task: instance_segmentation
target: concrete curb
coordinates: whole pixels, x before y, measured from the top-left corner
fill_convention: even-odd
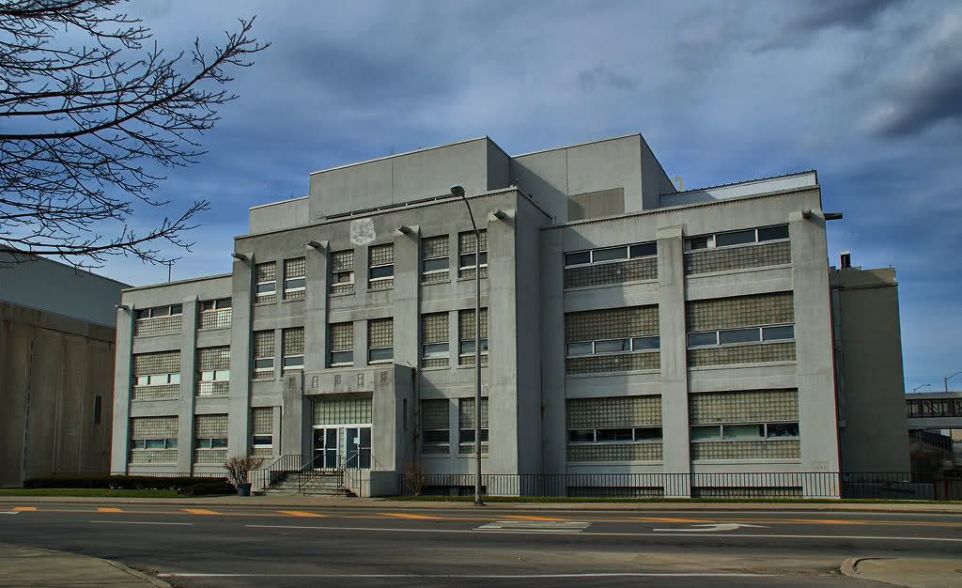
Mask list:
[[[158,588],[173,588],[170,584],[160,579],[135,569],[113,560],[103,559],[103,561],[121,571],[146,582]]]

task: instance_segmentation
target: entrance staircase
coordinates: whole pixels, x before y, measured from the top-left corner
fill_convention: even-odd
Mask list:
[[[315,470],[312,462],[303,463],[299,455],[289,455],[280,457],[267,467],[255,472],[255,487],[260,489],[260,494],[278,496],[292,496],[297,495],[353,497],[357,495],[344,485],[345,474],[343,469],[327,470]]]

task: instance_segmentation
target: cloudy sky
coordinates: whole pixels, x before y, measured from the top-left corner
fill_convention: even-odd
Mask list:
[[[213,204],[192,236],[197,245],[173,269],[174,279],[229,271],[233,236],[245,232],[247,207],[307,194],[309,171],[487,134],[512,154],[634,132],[644,135],[670,176],[682,175],[687,188],[817,168],[826,209],[845,213],[845,220],[829,225],[829,251],[851,250],[856,266],[893,266],[898,270],[907,389],[926,383],[941,389],[943,376],[962,367],[962,3],[900,0],[604,2],[519,2],[479,1],[392,2],[236,1],[224,2],[155,1],[132,7],[153,29],[162,47],[186,48],[195,36],[211,44],[241,16],[257,15],[255,36],[272,44],[251,69],[239,72],[233,88],[241,98],[221,110],[222,122],[202,140],[209,153],[195,167],[171,171],[159,194],[173,201],[170,215],[192,198],[206,198]],[[120,259],[109,261],[100,273],[137,285],[166,280],[168,270]],[[136,222],[148,224],[157,218],[145,215]]]

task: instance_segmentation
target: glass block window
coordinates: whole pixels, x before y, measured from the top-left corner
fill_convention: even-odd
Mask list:
[[[449,242],[450,240],[448,235],[440,236],[422,239],[421,244],[422,282],[426,283],[441,282],[449,280]]]
[[[795,342],[770,342],[770,343],[750,345],[736,345],[694,348],[688,349],[688,366],[692,368],[705,366],[720,365],[767,363],[776,362],[790,362],[796,360]]]
[[[199,328],[203,329],[212,328],[225,328],[231,326],[232,312],[232,298],[221,298],[221,299],[201,301],[200,306]]]
[[[174,399],[180,397],[180,353],[176,351],[138,354],[133,356],[134,383],[132,393],[132,400],[159,400]]]
[[[276,262],[267,262],[255,265],[255,303],[268,303],[276,301],[276,280],[277,266]]]
[[[354,268],[354,250],[345,250],[331,253],[330,261],[331,269],[330,293],[333,295],[348,294],[354,294],[354,288],[355,279]]]
[[[564,288],[568,289],[637,281],[657,280],[657,257],[641,257],[613,263],[575,265],[565,268],[564,275]]]
[[[659,353],[660,345],[657,305],[640,307],[629,307],[569,313],[565,316],[566,340],[566,370],[569,374],[660,369]]]
[[[661,459],[661,396],[610,397],[567,399],[566,405],[568,436],[568,461],[655,461]]]
[[[787,224],[765,227],[744,229],[691,237],[685,240],[685,251],[694,251],[706,249],[714,249],[750,245],[761,243],[777,241],[785,241],[789,239],[789,229]]]
[[[178,416],[165,416],[163,417],[136,417],[130,419],[130,442],[129,463],[137,464],[148,463],[175,463],[177,454]]]
[[[304,357],[305,335],[303,327],[287,328],[282,331],[282,339],[283,370],[294,369],[303,369],[304,365]]]
[[[330,366],[348,365],[353,365],[353,323],[334,323],[329,325]]]
[[[477,244],[478,239],[473,231],[463,232],[458,234],[459,246],[459,277],[464,278],[473,278],[475,266],[475,252],[478,251],[479,262],[481,267],[480,278],[487,278],[487,256],[488,246],[486,229],[479,230],[480,238],[480,250],[478,249]]]
[[[663,444],[659,441],[641,443],[605,443],[601,442],[593,443],[569,443],[567,447],[567,458],[568,462],[627,461],[663,461]],[[591,494],[596,497],[599,494]]]
[[[254,358],[254,368],[253,379],[274,379],[274,366],[275,334],[273,330],[267,330],[254,332],[253,336]]]
[[[796,439],[741,441],[709,441],[691,442],[691,454],[692,461],[709,460],[777,459],[800,459],[800,441]]]
[[[748,247],[736,247],[717,249],[705,249],[686,252],[684,259],[684,270],[686,275],[739,270],[749,268],[791,264],[791,248],[788,240],[778,242],[762,243]]]
[[[173,304],[135,310],[134,336],[164,335],[181,333],[182,324],[182,304]]]
[[[766,390],[698,393],[689,395],[690,425],[723,423],[753,423],[778,421],[797,422],[799,418],[797,389],[780,389],[778,390]]]
[[[475,422],[476,414],[474,398],[463,398],[458,400],[459,406],[459,453],[475,453]],[[481,411],[481,431],[482,453],[487,453],[488,449],[488,398],[482,398]]]
[[[385,318],[383,319],[374,319],[368,321],[368,359],[369,363],[382,362],[393,360],[393,318]]]
[[[433,399],[429,400],[421,400],[420,405],[421,437],[421,450],[423,454],[448,454],[450,450],[450,401],[446,399]]]
[[[637,336],[657,335],[659,326],[657,305],[606,309],[571,313],[565,314],[566,342],[572,342],[619,338],[625,338]]]
[[[228,434],[228,414],[213,414],[209,415],[196,415],[194,422],[194,463],[215,463],[222,464],[226,459],[226,454]]]
[[[705,300],[689,301],[686,306],[686,316],[688,333],[744,327],[794,323],[793,292],[782,292]]]
[[[460,310],[458,315],[459,343],[459,365],[474,365],[475,357],[475,326],[474,309]],[[487,308],[482,308],[480,312],[480,325],[481,365],[486,366],[488,362],[488,313]]]
[[[284,260],[284,293],[283,295],[285,300],[298,300],[305,298],[306,288],[306,280],[305,276],[306,266],[306,260],[303,256],[298,258]]]
[[[369,265],[368,288],[371,290],[381,290],[393,288],[394,272],[394,247],[393,243],[388,243],[369,247]]]
[[[268,457],[273,455],[273,409],[270,407],[259,407],[251,409],[251,420],[252,442],[253,454],[258,457]]]
[[[352,395],[333,395],[319,397],[313,401],[313,425],[338,425],[361,424],[371,424],[373,419],[372,396]]]
[[[422,367],[445,367],[449,365],[449,349],[448,312],[424,314],[421,317],[422,355]]]
[[[197,396],[224,396],[229,394],[230,368],[230,346],[202,348],[197,349]]]
[[[566,408],[568,429],[586,429],[630,427],[653,425],[660,425],[662,421],[661,396],[619,396],[610,397],[566,399]]]

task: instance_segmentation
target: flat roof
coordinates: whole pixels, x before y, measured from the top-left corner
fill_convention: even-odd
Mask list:
[[[316,171],[309,172],[309,175],[314,175],[380,161],[407,156],[412,154],[430,151],[478,141],[487,140],[497,145],[491,138],[486,135],[484,136],[425,148],[421,148],[399,153],[341,165]]]

